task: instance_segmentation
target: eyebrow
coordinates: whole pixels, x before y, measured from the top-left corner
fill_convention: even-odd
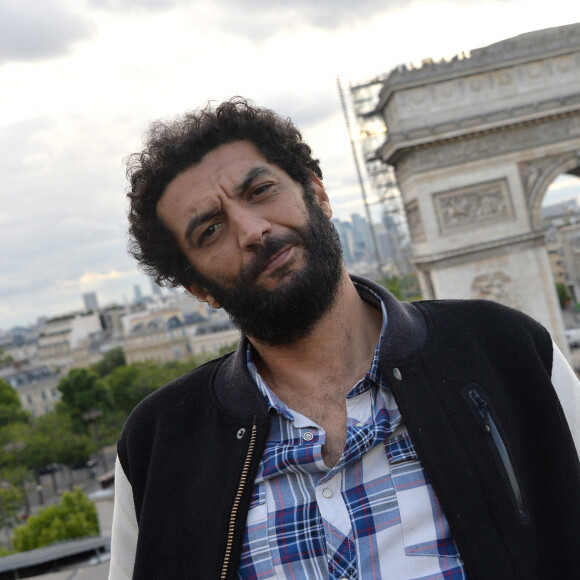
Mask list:
[[[241,195],[249,189],[255,179],[265,175],[274,175],[274,172],[268,166],[258,166],[249,170],[246,174],[241,184],[235,188],[234,194],[237,196]],[[221,209],[214,209],[194,216],[188,221],[185,233],[185,239],[190,242],[195,230],[221,212]]]
[[[245,192],[251,185],[254,180],[264,175],[273,175],[274,173],[269,167],[265,166],[258,166],[249,170],[246,175],[242,183],[236,190],[236,195],[239,195]]]

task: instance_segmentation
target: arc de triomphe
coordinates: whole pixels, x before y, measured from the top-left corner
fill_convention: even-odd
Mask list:
[[[472,51],[470,57],[439,63],[425,62],[420,69],[399,68],[389,75],[380,93],[379,110],[386,122],[388,138],[378,152],[384,161],[394,166],[409,223],[414,257],[424,298],[490,298],[517,308],[533,316],[548,328],[563,352],[567,353],[561,315],[540,223],[540,204],[549,185],[560,173],[580,174],[580,23],[526,34]]]

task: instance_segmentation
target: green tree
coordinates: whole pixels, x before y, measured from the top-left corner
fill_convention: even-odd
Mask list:
[[[146,363],[134,363],[124,367],[118,367],[106,378],[113,402],[114,408],[120,410],[127,416],[135,406],[146,396],[158,388],[159,385],[152,387],[150,381],[141,382],[141,379],[153,365]]]
[[[0,467],[5,468],[12,468],[18,465],[26,465],[27,462],[23,454],[26,447],[26,443],[29,438],[31,431],[31,424],[23,422],[15,422],[4,425],[0,429],[0,446],[2,449],[0,456]]]
[[[0,430],[0,445],[4,447],[14,442],[20,443],[21,448],[17,451],[4,452],[1,456],[1,464],[5,466],[12,466],[17,463],[32,470],[38,469],[53,463],[61,463],[65,465],[71,465],[86,459],[96,450],[91,437],[84,433],[79,434],[74,431],[71,416],[51,412],[40,416],[27,423],[14,423],[6,426]]]
[[[87,434],[74,432],[73,422],[70,416],[50,412],[40,416],[33,422],[32,441],[28,443],[26,449],[30,448],[36,452],[34,462],[30,456],[29,467],[37,468],[52,463],[58,463],[69,466],[87,460],[92,453],[96,451],[96,447],[91,437]]]
[[[0,348],[0,367],[11,364],[15,361],[11,355],[6,354],[4,350]]]
[[[0,528],[13,527],[19,520],[19,513],[24,505],[24,494],[17,476],[14,472],[3,470],[0,474],[1,481],[0,484]]]
[[[571,300],[572,297],[566,285],[560,283],[556,283],[556,289],[559,301],[560,306],[563,310]]]
[[[99,535],[99,528],[96,509],[93,503],[84,495],[80,489],[76,488],[71,492],[64,493],[60,502],[42,509],[38,514],[29,518],[26,524],[15,529],[12,542],[15,551],[19,552],[30,550],[66,540]]]
[[[128,415],[135,406],[144,398],[168,382],[180,376],[197,365],[191,362],[172,362],[160,365],[153,362],[145,362],[143,363],[134,363],[125,367],[117,367],[106,379],[113,402],[113,406]]]
[[[38,470],[46,466],[57,463],[70,467],[89,458],[96,450],[95,440],[88,434],[74,432],[72,425],[72,420],[68,415],[51,412],[32,420],[28,423],[16,423],[6,426],[0,430],[0,445],[4,447],[4,453],[0,455],[0,466],[7,469],[15,469],[19,471],[21,483],[31,478],[34,471],[38,483]],[[53,486],[56,492],[56,480],[53,472]],[[72,470],[69,474],[72,483]],[[15,448],[7,451],[8,447]]]
[[[111,394],[114,408],[128,415],[141,400],[162,386],[211,359],[215,358],[235,349],[236,343],[224,347],[217,353],[210,353],[193,357],[183,361],[171,361],[160,365],[151,361],[142,363],[133,363],[129,365],[116,367],[105,379]]]
[[[27,421],[29,417],[28,413],[23,409],[18,395],[15,389],[6,381],[0,378],[0,427],[7,425],[11,423]]]
[[[4,485],[5,481],[12,487],[21,489],[23,499],[26,500],[27,512],[29,507],[25,492],[26,481],[31,478],[31,474],[28,468],[25,455],[26,451],[26,440],[30,430],[30,424],[22,422],[12,422],[0,428],[0,485]]]
[[[122,348],[118,347],[110,350],[105,353],[103,359],[92,365],[89,368],[98,374],[102,378],[110,374],[115,369],[119,367],[124,367],[126,364],[125,354]]]
[[[412,275],[394,276],[390,276],[378,281],[378,283],[389,290],[394,296],[400,300],[410,301],[415,300],[421,300],[421,295],[418,280],[416,276],[411,274]]]
[[[68,374],[59,381],[58,388],[63,396],[56,406],[57,412],[70,416],[73,422],[73,430],[78,433],[87,433],[87,426],[82,416],[97,409],[103,412],[110,411],[112,407],[110,394],[105,384],[95,372],[85,368],[72,368]]]

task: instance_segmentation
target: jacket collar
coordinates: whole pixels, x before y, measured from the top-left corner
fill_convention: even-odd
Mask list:
[[[399,301],[383,287],[365,278],[352,275],[350,276],[362,298],[372,303],[376,301],[377,294],[384,303],[388,314],[387,330],[381,345],[381,356],[384,360],[405,358],[417,352],[424,344],[427,338],[427,324],[419,308],[414,304]],[[216,371],[213,382],[216,396],[220,404],[230,413],[239,417],[255,416],[264,419],[268,418],[268,405],[249,373],[246,360],[248,341],[243,335],[236,351],[222,359]]]

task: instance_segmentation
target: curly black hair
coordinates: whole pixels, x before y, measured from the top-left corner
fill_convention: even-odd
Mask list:
[[[181,173],[202,160],[207,153],[226,143],[245,140],[251,142],[268,162],[278,166],[303,187],[306,196],[309,192],[313,174],[322,179],[322,174],[318,160],[313,158],[310,147],[303,142],[301,134],[289,119],[283,119],[271,110],[254,106],[244,98],[235,97],[214,107],[209,102],[205,108],[189,112],[172,122],[152,122],[147,134],[143,151],[129,155],[127,163],[127,177],[130,183],[128,216],[129,222],[129,252],[138,262],[143,272],[154,278],[157,284],[168,286],[189,285],[196,281],[196,273],[179,247],[173,235],[157,215],[157,204],[170,182]]]

